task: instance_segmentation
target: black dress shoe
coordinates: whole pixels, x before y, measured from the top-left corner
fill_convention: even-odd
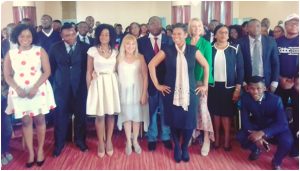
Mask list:
[[[82,143],[78,144],[80,143],[76,144],[77,147],[83,152],[89,151],[88,150],[88,148],[86,144]]]
[[[230,147],[224,147],[224,151],[228,152],[232,150],[232,146],[228,146]]]
[[[258,159],[261,153],[261,151],[258,147],[257,149],[251,152],[248,158],[249,160],[253,161]]]
[[[182,150],[182,159],[184,162],[188,162],[190,159],[188,149],[184,149],[186,150]]]
[[[274,160],[272,160],[272,169],[275,170],[282,170],[280,166],[281,165],[279,165],[275,163],[274,164]]]
[[[35,161],[29,163],[26,163],[25,167],[26,166],[28,168],[30,168],[34,165]]]
[[[173,148],[173,146],[170,140],[165,140],[167,141],[162,141],[165,147],[166,148],[170,150],[174,149]]]
[[[175,145],[174,152],[174,161],[175,159],[176,163],[179,163],[181,161],[182,157],[181,158],[182,154],[180,153],[182,153],[180,148],[176,146]]]
[[[155,151],[156,147],[156,141],[152,142],[148,142],[148,150],[151,151]]]
[[[43,165],[45,161],[45,159],[41,161],[37,161],[36,164],[37,162],[37,166],[39,166],[39,167]]]
[[[61,154],[62,148],[55,148],[53,152],[53,156],[56,157],[57,157]]]
[[[217,149],[221,146],[214,143],[213,145],[213,149],[217,150]]]
[[[281,165],[273,165],[272,168],[274,170],[282,170],[280,166]]]

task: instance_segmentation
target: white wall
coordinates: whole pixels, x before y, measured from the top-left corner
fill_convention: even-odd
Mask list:
[[[1,2],[1,28],[7,27],[6,26],[6,25],[13,22],[13,2],[8,1],[6,2]]]
[[[296,13],[299,14],[299,1],[241,1],[237,2],[233,2],[233,18],[256,18],[260,20],[261,20],[266,17],[270,19],[271,25],[271,29],[272,27],[272,30],[279,20],[283,20],[284,21],[287,16],[292,13]]]
[[[107,23],[112,24],[117,23],[121,23],[124,28],[132,22],[135,21],[139,23],[146,23],[151,16],[156,15],[162,17],[166,17],[166,24],[171,23],[171,5],[179,5],[183,3],[191,6],[191,16],[192,18],[196,17],[201,18],[201,1],[196,0],[173,2],[169,1],[123,1],[119,2],[113,1],[76,1],[77,6],[76,10],[77,14],[77,21],[85,20],[86,16],[90,15],[94,16],[96,21],[98,20],[102,23]],[[270,18],[272,29],[277,24],[278,20],[283,20],[291,13],[299,13],[299,1],[233,1],[233,18],[244,18],[251,17],[259,19],[266,17]],[[34,1],[36,6],[37,18],[37,23],[40,24],[40,19],[43,14],[49,14],[54,19],[62,19],[62,8],[61,1]],[[5,27],[9,23],[13,22],[13,15],[12,11],[13,1],[7,1],[5,2],[1,1],[1,28]]]
[[[61,1],[33,1],[36,7],[36,14],[37,24],[40,25],[40,20],[43,14],[47,14],[51,16],[53,19],[53,20],[57,19],[61,20],[62,16],[62,10]],[[7,1],[1,3],[1,28],[6,27],[6,25],[13,22],[13,1]]]
[[[95,19],[95,21],[99,21],[102,23],[106,23],[111,24],[118,23],[122,24],[124,29],[132,22],[147,23],[149,18],[155,15],[161,17],[165,17],[167,24],[171,23],[171,2],[159,1],[155,1],[133,2],[113,2],[115,1],[107,2],[97,2],[77,1],[77,7],[76,5],[77,15],[77,21],[85,20],[85,17],[89,15],[93,16]]]

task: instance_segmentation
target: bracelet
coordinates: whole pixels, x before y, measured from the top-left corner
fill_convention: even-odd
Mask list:
[[[240,91],[241,89],[240,88],[236,88],[235,91]]]

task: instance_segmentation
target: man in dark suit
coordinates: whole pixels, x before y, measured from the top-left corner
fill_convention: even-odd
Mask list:
[[[6,28],[7,30],[7,37],[1,41],[1,59],[5,57],[6,53],[11,49],[14,48],[18,48],[18,45],[11,42],[10,40],[10,36],[13,30],[16,25],[17,24],[11,23],[9,24],[8,24]]]
[[[267,31],[267,35],[273,37],[274,32],[273,34],[273,30],[270,29],[270,22],[269,18],[263,18],[261,22],[261,26],[266,27]]]
[[[170,140],[170,128],[165,123],[164,118],[164,114],[162,100],[162,94],[157,91],[149,75],[148,74],[148,79],[149,84],[148,88],[149,100],[149,106],[150,122],[148,131],[147,135],[148,145],[148,149],[153,152],[156,148],[158,132],[158,127],[157,120],[158,110],[159,110],[161,122],[160,123],[162,132],[161,135],[161,139],[163,142],[165,147],[172,150],[172,144]],[[143,37],[138,40],[138,44],[139,52],[144,55],[145,60],[147,64],[148,64],[158,51],[165,46],[170,45],[173,41],[168,37],[161,33],[162,27],[160,17],[154,16],[149,19],[148,24],[148,28],[150,32],[149,35]],[[158,78],[160,84],[163,84],[165,68],[163,61],[156,69],[157,74]]]
[[[78,23],[77,27],[78,33],[77,37],[77,41],[80,41],[85,43],[91,46],[95,45],[94,44],[94,39],[91,37],[87,36],[87,34],[89,30],[88,24],[84,21],[82,21]]]
[[[253,19],[248,22],[248,29],[249,35],[242,38],[238,41],[241,47],[242,52],[244,59],[244,63],[245,79],[246,83],[250,77],[257,75],[265,78],[265,83],[267,87],[271,92],[275,91],[278,85],[279,75],[279,64],[278,49],[275,41],[272,37],[266,36],[261,35],[261,25],[260,21],[256,19]]]
[[[85,132],[86,126],[85,122],[86,116],[86,100],[87,92],[86,81],[87,51],[89,47],[88,45],[79,41],[76,41],[76,32],[71,24],[65,24],[61,29],[61,35],[64,40],[55,44],[51,49],[49,55],[53,80],[53,86],[55,99],[57,106],[57,110],[55,114],[55,148],[53,152],[53,156],[59,156],[64,146],[66,138],[67,130],[69,124],[69,118],[73,113],[75,116],[74,130],[75,134],[74,138],[76,146],[82,151],[87,151],[88,148],[85,142]]]
[[[266,89],[263,78],[259,76],[254,76],[248,79],[248,93],[244,93],[241,99],[241,119],[242,129],[238,132],[237,137],[243,148],[251,149],[251,153],[249,156],[248,160],[257,160],[261,153],[261,149],[264,149],[269,152],[269,148],[267,140],[272,138],[276,140],[278,145],[276,152],[272,161],[272,165],[273,169],[279,169],[283,159],[289,152],[293,144],[293,140],[291,132],[289,129],[286,115],[283,106],[282,102],[280,97],[269,92],[265,92]]]
[[[214,19],[212,20],[211,20],[208,26],[208,30],[206,30],[205,35],[203,37],[208,41],[211,43],[214,41],[214,30],[220,23],[218,20]]]

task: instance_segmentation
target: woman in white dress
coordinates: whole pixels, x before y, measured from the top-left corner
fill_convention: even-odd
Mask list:
[[[147,66],[143,56],[138,53],[137,42],[136,38],[132,34],[127,34],[123,39],[118,57],[118,64],[119,86],[121,106],[121,113],[118,119],[118,126],[121,131],[123,123],[125,131],[127,141],[125,149],[125,154],[130,155],[132,151],[132,146],[134,147],[134,151],[139,154],[141,153],[141,148],[137,140],[140,126],[140,122],[144,122],[145,132],[148,128],[149,116],[149,108],[147,100],[148,98],[147,91],[148,83]],[[131,141],[131,133],[133,129],[133,138]]]
[[[96,28],[95,35],[95,46],[91,47],[88,51],[88,55],[87,74],[86,78],[87,80],[88,94],[87,101],[87,114],[90,115],[96,116],[95,123],[97,133],[98,141],[98,149],[97,153],[100,158],[104,157],[105,153],[109,156],[113,156],[113,150],[112,137],[114,126],[115,114],[120,113],[120,103],[116,70],[116,61],[117,51],[113,49],[115,41],[116,34],[114,28],[110,25],[105,24],[101,24]]]
[[[49,110],[56,107],[53,94],[52,88],[48,80],[47,80],[50,75],[51,71],[48,56],[44,49],[34,45],[37,41],[36,31],[30,26],[21,24],[16,27],[12,33],[12,42],[17,43],[18,44],[18,48],[10,50],[6,55],[4,63],[4,76],[6,81],[9,86],[8,101],[7,107],[5,112],[8,114],[15,114],[16,119],[22,118],[22,126],[25,143],[29,153],[29,157],[25,166],[29,168],[34,165],[33,132],[32,122],[34,121],[37,131],[38,146],[37,155],[37,165],[41,166],[45,160],[43,148],[44,144],[46,128],[44,115],[49,113]]]

